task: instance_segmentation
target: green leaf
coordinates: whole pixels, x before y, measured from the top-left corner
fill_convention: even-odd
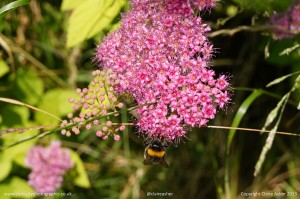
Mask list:
[[[17,87],[15,92],[14,93],[17,99],[22,99],[22,101],[31,105],[34,105],[38,103],[42,97],[43,91],[44,89],[44,85],[42,80],[34,70],[27,70],[19,69],[17,72]]]
[[[82,161],[78,154],[75,151],[71,150],[70,149],[71,154],[71,158],[75,165],[75,168],[78,174],[76,178],[74,180],[74,184],[80,187],[86,188],[90,188],[91,186],[88,176],[85,169]]]
[[[30,0],[19,0],[12,2],[6,5],[1,8],[0,9],[0,20],[6,13],[7,15],[7,12],[24,5],[29,4]]]
[[[243,102],[239,108],[234,118],[231,126],[234,127],[238,127],[247,110],[248,110],[250,106],[259,96],[263,94],[263,91],[261,90],[254,90]],[[236,132],[236,130],[235,129],[231,129],[229,132],[227,143],[227,150],[230,150],[230,147],[234,136]]]
[[[25,158],[29,149],[35,145],[36,141],[37,140],[28,140],[27,142],[23,142],[22,144],[7,149],[1,152],[0,153],[4,158],[5,156],[6,160],[11,162],[14,161],[18,164],[22,166],[25,166],[24,162],[25,160]],[[38,135],[38,130],[32,130],[22,134],[8,134],[4,136],[2,136],[3,144],[4,145],[8,145],[17,141],[21,139],[24,139],[33,136]]]
[[[63,0],[61,7],[61,10],[64,11],[70,10],[74,9],[79,6],[84,2],[87,0]]]
[[[12,166],[12,162],[18,158],[22,158],[19,163],[22,167],[24,164],[25,157],[26,155],[28,150],[35,144],[35,140],[31,140],[29,141],[19,145],[0,152],[0,166],[1,170],[0,175],[0,181],[1,181],[6,178],[9,174],[11,170]],[[15,142],[16,141],[22,138],[32,136],[38,134],[37,130],[24,134],[8,134],[4,136],[1,137],[4,145]]]
[[[8,193],[9,193],[9,185],[7,184],[2,184],[4,183],[0,184],[0,193],[1,199],[11,199],[11,196],[5,194]]]
[[[52,114],[58,117],[61,117],[66,115],[71,112],[72,112],[73,108],[72,104],[69,103],[68,100],[71,97],[77,98],[77,94],[72,90],[57,89],[53,89],[53,90],[48,91],[44,96],[41,103],[37,107]],[[43,113],[39,112],[35,112],[35,118],[39,123],[40,124],[58,124],[60,121]]]
[[[114,0],[86,0],[79,6],[77,6],[71,15],[69,21],[67,32],[67,47],[73,47],[81,42],[94,36],[98,33],[102,31],[110,25],[113,20],[119,13],[122,7],[125,5],[126,1],[124,0],[112,1]]]
[[[0,166],[1,170],[0,175],[0,181],[4,180],[9,174],[11,170],[12,166],[12,161],[9,159],[7,159],[7,154],[3,152],[1,153],[0,154]],[[1,194],[1,190],[0,192]]]
[[[22,125],[26,126],[28,123],[30,115],[30,112],[28,108],[26,107],[17,106],[9,104],[4,106],[0,109],[1,117],[2,115],[2,120],[1,124],[3,128],[13,127],[17,125]]]
[[[0,60],[0,78],[9,72],[10,69],[8,65],[1,59]]]
[[[234,118],[231,126],[234,127],[238,127],[242,119],[252,103],[260,96],[264,93],[263,92],[262,90],[254,90],[244,101],[239,108]],[[229,157],[230,153],[230,149],[232,141],[236,132],[236,130],[235,129],[231,129],[229,132],[227,140],[226,153],[225,173],[224,177],[225,185],[226,192],[227,192],[231,191],[230,186],[231,185],[229,181],[229,175],[230,169],[229,171],[230,165]]]
[[[0,193],[4,195],[0,195],[1,199],[8,198],[22,198],[20,199],[27,198],[34,198],[34,196],[29,194],[30,193],[34,193],[34,191],[32,187],[28,185],[27,181],[24,180],[24,179],[17,177],[12,177],[9,181],[9,182],[4,184],[0,184]],[[11,195],[6,195],[5,193],[9,193]],[[22,194],[23,193],[25,194]]]

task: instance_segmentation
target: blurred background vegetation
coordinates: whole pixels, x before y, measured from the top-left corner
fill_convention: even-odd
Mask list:
[[[147,192],[166,192],[173,193],[172,198],[243,198],[240,192],[297,192],[300,198],[300,181],[299,136],[276,135],[272,146],[265,159],[260,172],[254,177],[254,169],[266,142],[267,133],[262,134],[255,132],[233,131],[211,128],[192,129],[188,134],[188,138],[177,147],[170,146],[166,159],[170,166],[169,170],[158,166],[144,166],[142,162],[144,149],[141,139],[135,135],[136,129],[131,126],[121,137],[121,142],[96,138],[94,131],[84,131],[78,136],[64,137],[58,133],[25,142],[19,145],[0,151],[0,194],[7,192],[34,192],[26,181],[30,170],[24,166],[24,158],[29,148],[37,144],[46,145],[53,139],[59,139],[64,147],[72,148],[73,159],[76,163],[76,169],[69,172],[65,178],[63,187],[58,192],[66,193],[71,192],[73,198],[147,198]],[[41,109],[62,118],[73,109],[66,100],[74,94],[76,87],[87,86],[92,79],[91,72],[98,67],[92,60],[96,46],[104,36],[118,27],[121,13],[129,9],[128,1],[124,0],[60,0],[45,1],[31,0],[30,3],[7,12],[0,19],[0,97],[14,99]],[[210,38],[216,49],[212,64],[217,73],[227,73],[231,75],[231,81],[234,92],[232,102],[225,112],[219,112],[217,118],[209,125],[232,126],[260,129],[264,126],[267,117],[281,99],[295,84],[297,74],[271,87],[265,87],[268,83],[275,79],[300,70],[300,59],[299,36],[290,39],[274,40],[268,29],[268,19],[273,13],[285,10],[292,1],[272,0],[265,1],[257,0],[222,0],[215,9],[201,14],[205,21],[213,26]],[[58,125],[59,121],[40,112],[32,110],[27,107],[0,101],[0,130],[7,132],[0,137],[0,145],[5,146],[28,137],[46,131],[35,129],[22,133],[8,133],[11,128],[25,128],[44,125]],[[282,115],[274,114],[281,123],[271,125],[278,127],[278,131],[295,133],[300,132],[300,115],[297,107],[300,98],[298,85],[291,95]],[[131,120],[131,115],[123,114],[119,121]],[[13,1],[1,0],[0,8]],[[279,54],[292,47],[296,47],[289,53]],[[11,198],[24,198],[24,196]],[[12,197],[0,195],[7,198]]]

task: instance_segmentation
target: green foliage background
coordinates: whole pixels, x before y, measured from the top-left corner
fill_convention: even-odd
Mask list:
[[[39,139],[33,139],[7,149],[0,151],[0,198],[24,198],[24,195],[12,197],[2,195],[6,192],[34,192],[26,182],[30,170],[24,164],[24,158],[29,148],[37,144],[46,145],[52,140],[61,140],[63,146],[72,149],[72,158],[77,167],[66,175],[63,186],[58,192],[63,193],[72,193],[72,198],[147,198],[147,192],[166,192],[173,193],[172,198],[243,198],[240,192],[292,192],[300,195],[300,185],[299,136],[276,135],[271,148],[267,154],[257,176],[253,176],[255,169],[269,133],[251,132],[210,128],[202,128],[194,129],[188,134],[188,138],[177,147],[170,147],[166,158],[171,167],[167,169],[156,166],[146,166],[142,164],[144,147],[140,138],[135,135],[136,129],[131,126],[121,137],[121,142],[99,140],[93,131],[84,131],[78,136],[65,137],[55,133]],[[98,67],[92,61],[95,47],[104,36],[118,27],[121,13],[129,9],[128,1],[122,0],[89,0],[17,1],[12,8],[4,12],[3,7],[13,1],[0,1],[0,97],[14,99],[46,111],[63,119],[72,109],[66,99],[75,95],[74,88],[87,86],[92,77],[90,73]],[[285,10],[292,1],[272,0],[263,1],[257,0],[224,0],[213,10],[201,14],[206,22],[211,24],[213,30],[210,38],[217,50],[211,66],[219,73],[231,73],[231,82],[235,92],[230,107],[224,112],[219,112],[217,117],[210,125],[239,127],[261,129],[266,125],[266,121],[270,123],[268,129],[294,133],[300,132],[299,113],[297,107],[300,99],[297,73],[284,79],[276,79],[300,70],[300,59],[299,36],[279,41],[273,39],[267,25],[269,17],[273,12]],[[4,131],[10,128],[25,128],[44,125],[58,125],[59,121],[47,115],[28,107],[0,101],[0,130]],[[0,136],[0,145],[5,146],[53,128],[35,129],[21,133],[5,133]],[[123,112],[120,121],[126,122],[134,117]],[[275,79],[277,83],[271,87],[265,86]],[[289,53],[283,53],[287,49],[291,49]],[[286,93],[291,93],[285,98]]]

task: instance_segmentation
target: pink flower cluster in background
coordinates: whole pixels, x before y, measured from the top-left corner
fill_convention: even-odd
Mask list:
[[[228,77],[224,75],[216,76],[215,72],[208,67],[214,50],[212,45],[208,40],[206,34],[210,29],[209,25],[203,23],[201,18],[196,16],[194,9],[195,7],[200,10],[207,9],[215,5],[216,1],[208,0],[131,0],[131,10],[122,16],[121,26],[118,30],[106,37],[97,49],[96,56],[100,69],[113,70],[115,80],[113,85],[116,92],[120,94],[128,93],[132,95],[138,104],[154,103],[138,109],[139,116],[137,123],[141,132],[151,138],[163,139],[170,142],[178,140],[186,134],[186,128],[206,125],[209,120],[215,118],[218,108],[224,108],[230,100]]]
[[[274,33],[277,39],[291,38],[292,37],[300,33],[300,0],[298,0],[291,4],[291,6],[285,12],[281,13],[277,13],[271,16],[270,20],[271,24],[279,28],[274,31]]]
[[[56,190],[60,188],[63,180],[63,176],[69,169],[75,167],[71,159],[69,151],[65,150],[62,150],[60,142],[51,142],[50,146],[46,148],[40,146],[36,146],[30,149],[27,155],[25,163],[32,170],[29,176],[29,184],[34,188],[36,192],[43,193],[52,193],[56,191]]]

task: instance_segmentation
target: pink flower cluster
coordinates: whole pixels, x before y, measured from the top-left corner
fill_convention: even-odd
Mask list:
[[[97,49],[96,58],[99,62],[99,67],[107,70],[112,68],[117,82],[114,87],[119,94],[130,93],[139,105],[151,102],[152,104],[138,109],[139,117],[137,123],[141,132],[151,138],[163,139],[169,142],[177,141],[186,134],[187,127],[204,126],[210,119],[214,119],[218,108],[224,108],[230,100],[228,77],[224,75],[216,77],[215,72],[208,67],[214,50],[206,35],[210,28],[207,24],[203,23],[201,18],[196,16],[193,7],[197,7],[201,10],[214,5],[216,1],[188,0],[133,0],[131,4],[132,8],[128,13],[122,16],[121,27],[104,39]]]
[[[279,39],[290,38],[300,33],[300,0],[298,0],[291,4],[291,6],[285,12],[281,13],[277,13],[271,16],[270,21],[271,24],[277,27],[277,28],[274,32],[276,38]]]
[[[60,188],[63,180],[63,176],[66,172],[66,171],[75,166],[71,160],[69,151],[63,150],[62,151],[60,142],[51,142],[51,144],[48,148],[44,148],[41,146],[36,146],[30,149],[28,153],[25,161],[26,165],[32,169],[32,170],[29,176],[29,184],[34,187],[35,191],[41,193],[52,193],[56,191],[56,190]]]

